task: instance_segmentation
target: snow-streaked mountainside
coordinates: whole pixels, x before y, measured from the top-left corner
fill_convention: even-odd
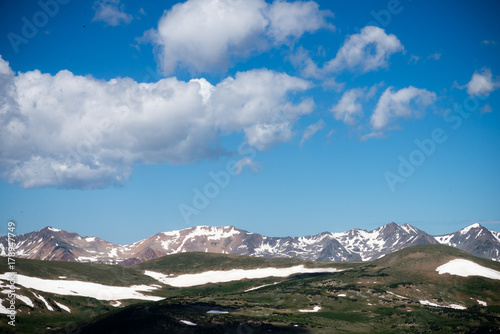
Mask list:
[[[401,249],[419,244],[443,244],[458,248],[476,256],[500,261],[500,233],[489,230],[476,223],[452,234],[437,236],[432,236],[408,224],[400,225],[391,223],[370,231],[355,229],[340,233],[324,232],[314,236],[294,237],[268,237],[238,229],[232,226],[216,227],[198,226],[176,231],[162,232],[129,245],[117,245],[95,237],[82,237],[77,234],[50,227],[17,236],[17,256],[31,259],[88,262],[129,265],[153,259],[161,256],[185,252],[205,252],[246,255],[261,257],[282,257],[321,261],[365,261],[374,260]],[[3,235],[0,239],[0,256],[6,256],[7,244],[7,237]]]

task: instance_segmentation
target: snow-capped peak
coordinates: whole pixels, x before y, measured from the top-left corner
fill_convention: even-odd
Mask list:
[[[468,233],[471,229],[479,228],[483,227],[478,223],[473,223],[475,224],[472,224],[464,228],[459,231],[461,233],[459,234],[464,234]]]
[[[403,230],[409,234],[417,233],[419,231],[416,228],[409,224],[404,224],[400,226]]]

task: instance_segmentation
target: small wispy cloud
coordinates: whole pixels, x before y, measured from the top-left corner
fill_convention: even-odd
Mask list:
[[[324,127],[325,123],[321,118],[318,122],[310,125],[306,128],[300,142],[300,146],[302,147],[305,142],[306,141],[310,138],[317,132],[319,131]]]
[[[407,62],[410,64],[416,64],[420,59],[420,57],[416,55],[413,55],[413,53],[410,57],[409,61]]]
[[[488,113],[494,112],[493,111],[490,105],[488,104],[485,105],[485,106],[480,109],[481,114]]]
[[[92,21],[100,21],[104,22],[108,25],[113,26],[117,26],[121,24],[129,24],[133,19],[132,15],[128,14],[124,11],[124,6],[120,4],[120,0],[100,0],[95,2],[93,8],[95,11],[95,15]]]
[[[428,60],[439,60],[441,58],[442,54],[440,53],[435,53],[430,55],[425,59]]]
[[[234,171],[237,175],[241,174],[246,167],[248,167],[252,172],[257,173],[259,169],[263,168],[262,167],[260,163],[248,157],[245,157],[236,162],[236,163],[234,167]]]
[[[368,139],[375,138],[380,139],[385,137],[384,133],[381,131],[373,131],[369,133],[364,135],[359,139],[362,141],[367,141]]]
[[[496,45],[497,42],[494,40],[484,40],[480,42],[482,43],[480,44],[485,45]]]
[[[442,54],[440,53],[434,53],[423,59],[423,61],[424,63],[430,60],[439,60],[442,56]],[[419,56],[412,54],[408,62],[410,64],[417,64],[422,58]]]

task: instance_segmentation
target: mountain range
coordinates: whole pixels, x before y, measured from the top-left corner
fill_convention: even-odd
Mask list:
[[[370,231],[355,229],[340,233],[324,232],[313,236],[295,237],[269,237],[228,226],[218,227],[198,226],[175,231],[158,233],[143,240],[127,245],[117,245],[96,237],[83,237],[78,234],[50,227],[17,236],[17,256],[21,258],[56,261],[92,262],[96,263],[130,265],[173,254],[188,252],[201,252],[245,255],[269,258],[296,258],[304,260],[325,261],[372,261],[399,250],[421,244],[441,244],[451,246],[467,252],[475,256],[500,261],[500,232],[492,231],[476,223],[450,234],[433,236],[408,224],[399,225],[394,222]],[[0,236],[0,256],[6,256],[8,241],[6,236]]]

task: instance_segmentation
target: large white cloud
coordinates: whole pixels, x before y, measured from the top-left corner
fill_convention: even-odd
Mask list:
[[[488,96],[494,90],[498,89],[500,86],[500,80],[494,79],[491,71],[489,68],[485,68],[480,72],[476,71],[473,75],[470,81],[466,85],[467,89],[467,93],[472,96]]]
[[[378,27],[372,26],[365,26],[359,34],[355,34],[347,37],[343,45],[339,50],[335,58],[328,62],[325,66],[326,70],[335,72],[347,69],[358,69],[364,72],[376,70],[382,67],[387,67],[389,57],[394,53],[403,51],[404,47],[396,36],[392,34],[386,34],[384,30]]]
[[[271,4],[267,3],[263,0],[190,0],[174,5],[170,10],[165,12],[159,21],[157,30],[150,31],[149,36],[155,46],[156,55],[164,72],[171,74],[179,67],[185,68],[194,73],[210,72],[216,70],[226,69],[234,59],[247,57],[253,53],[257,53],[274,46],[288,43],[290,39],[299,38],[306,32],[313,32],[321,28],[332,28],[325,18],[332,14],[327,11],[321,11],[316,3],[312,1],[298,1],[292,2],[276,1]]]
[[[44,74],[37,70],[15,75],[5,61],[0,56],[0,125],[3,130],[0,134],[0,168],[2,178],[28,187],[51,186],[62,186],[92,188],[105,186],[113,182],[123,182],[130,174],[134,164],[188,163],[202,158],[224,154],[224,148],[216,145],[221,136],[236,132],[243,132],[248,143],[258,149],[265,149],[291,138],[293,124],[301,115],[310,113],[315,105],[311,100],[294,101],[293,92],[309,89],[309,82],[283,74],[266,70],[256,70],[238,73],[214,86],[202,79],[186,82],[167,77],[155,83],[138,83],[128,78],[120,78],[104,81],[88,76],[78,76],[64,69],[55,75]]]
[[[424,114],[426,108],[432,105],[436,100],[436,94],[425,89],[421,89],[411,86],[395,91],[394,92],[393,87],[388,87],[380,97],[371,118],[371,124],[374,129],[379,130],[386,128],[389,124],[393,122],[398,118],[405,118],[418,117]]]

